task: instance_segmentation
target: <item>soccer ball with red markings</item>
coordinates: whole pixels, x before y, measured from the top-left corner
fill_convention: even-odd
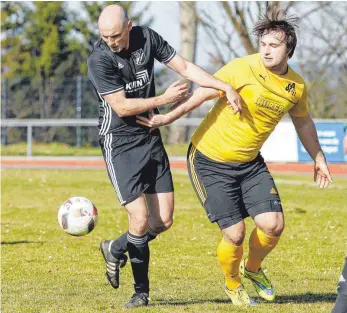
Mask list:
[[[91,232],[95,227],[97,223],[98,217],[98,213],[96,208],[92,202],[88,199],[83,197],[71,197],[60,206],[58,214],[58,220],[59,224],[64,231],[69,234],[75,236],[83,236]]]

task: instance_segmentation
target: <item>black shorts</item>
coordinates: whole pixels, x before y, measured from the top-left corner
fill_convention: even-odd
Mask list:
[[[260,154],[252,161],[245,163],[240,163],[218,162],[211,159],[202,154],[191,144],[188,149],[187,155],[189,176],[198,197],[205,210],[210,221],[213,222],[229,217],[233,220],[231,224],[236,224],[248,216],[254,217],[259,214],[267,212],[282,212],[282,208],[280,198],[272,176],[269,172],[264,160]]]
[[[121,204],[125,205],[133,201],[143,193],[147,193],[152,194],[173,191],[173,183],[170,168],[169,160],[161,139],[159,132],[153,132],[152,134],[139,136],[117,136],[111,133],[100,137],[99,141],[102,151],[110,180],[113,185]]]

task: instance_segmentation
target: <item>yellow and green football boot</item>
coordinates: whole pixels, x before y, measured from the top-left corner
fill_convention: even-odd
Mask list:
[[[228,289],[225,285],[225,291],[226,293],[229,297],[234,305],[240,306],[247,305],[253,306],[256,305],[254,300],[250,298],[248,294],[243,285],[242,285],[235,291]]]
[[[240,276],[249,279],[252,283],[260,297],[268,301],[274,301],[275,299],[275,291],[273,286],[271,282],[267,277],[261,268],[259,270],[257,273],[248,271],[245,266],[246,262],[246,258],[241,262],[240,267]]]

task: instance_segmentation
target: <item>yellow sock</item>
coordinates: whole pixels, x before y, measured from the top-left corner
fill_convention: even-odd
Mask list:
[[[279,241],[280,237],[273,237],[266,234],[256,227],[253,231],[249,239],[249,253],[246,265],[246,269],[253,272],[258,272],[261,266],[263,260],[275,247]]]
[[[231,290],[236,290],[241,284],[241,279],[239,273],[239,267],[242,259],[243,251],[243,245],[237,246],[232,244],[228,242],[223,238],[220,243],[217,249],[217,254],[218,262],[224,274],[227,288]]]

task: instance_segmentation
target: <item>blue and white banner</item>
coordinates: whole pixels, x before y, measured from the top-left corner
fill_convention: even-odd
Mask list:
[[[314,122],[317,130],[318,137],[320,144],[328,162],[345,162],[344,148],[343,143],[343,139],[345,135],[345,123],[336,123],[318,122]],[[298,162],[304,162],[313,161],[309,155],[298,138]]]

